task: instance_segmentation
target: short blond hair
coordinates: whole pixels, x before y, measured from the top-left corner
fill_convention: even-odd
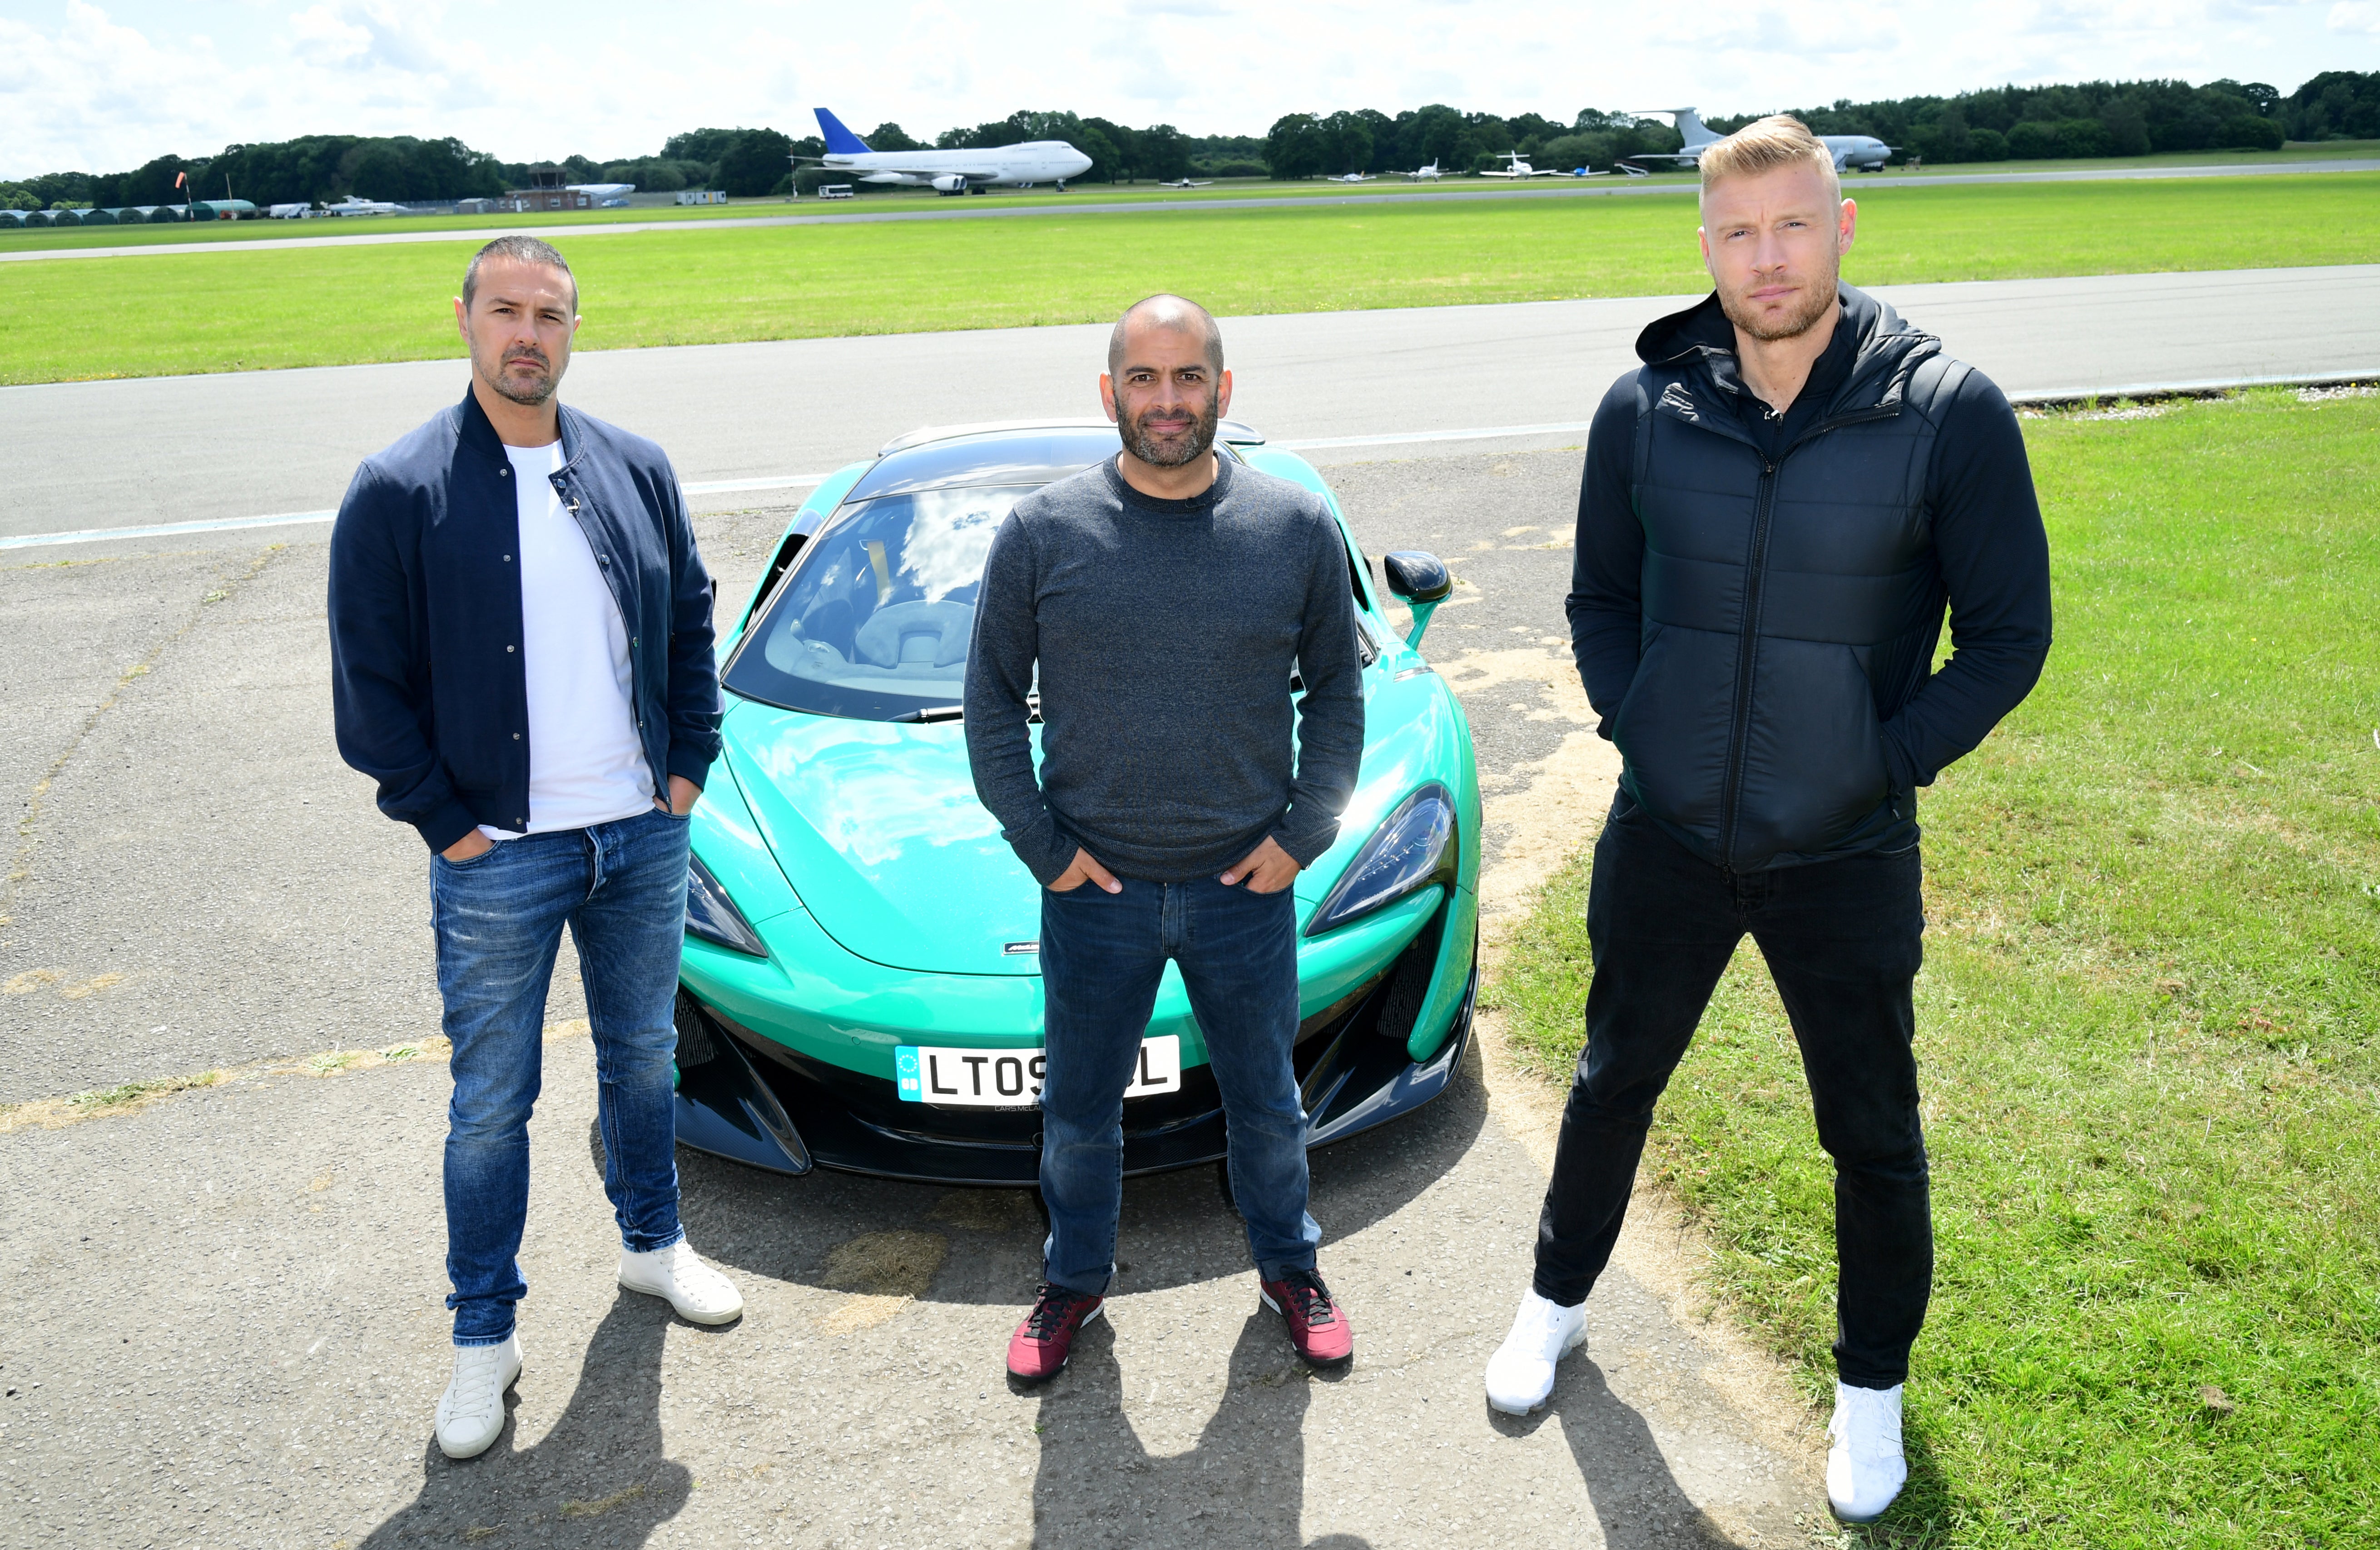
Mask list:
[[[1718,181],[1730,176],[1753,176],[1805,163],[1823,174],[1838,203],[1841,198],[1840,182],[1832,153],[1803,122],[1790,115],[1776,115],[1752,123],[1708,146],[1698,157],[1701,194],[1705,199]]]

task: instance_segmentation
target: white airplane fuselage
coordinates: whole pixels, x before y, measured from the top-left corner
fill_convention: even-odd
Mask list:
[[[1090,169],[1092,159],[1064,141],[1037,141],[989,149],[827,153],[818,163],[828,173],[847,175],[856,181],[913,188],[943,187],[951,180],[965,185],[1029,187],[1041,183],[1061,183]]]

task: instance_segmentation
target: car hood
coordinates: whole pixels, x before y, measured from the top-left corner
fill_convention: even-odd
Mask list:
[[[904,724],[812,715],[747,701],[733,705],[722,724],[725,753],[761,833],[813,919],[847,951],[890,967],[935,973],[1035,975],[1038,956],[1008,949],[1038,941],[1040,891],[976,795],[961,723]]]

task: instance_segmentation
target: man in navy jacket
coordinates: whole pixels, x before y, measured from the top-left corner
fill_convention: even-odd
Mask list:
[[[674,1002],[688,871],[686,820],[720,746],[710,584],[671,465],[656,445],[557,404],[577,321],[576,281],[559,251],[529,236],[504,236],[479,250],[455,308],[472,369],[463,400],[361,465],[333,528],[329,592],[336,736],[344,758],[377,781],[381,810],[418,829],[430,850],[439,982],[455,1084],[443,1165],[456,1364],[437,1412],[437,1442],[449,1458],[473,1458],[496,1441],[505,1418],[503,1396],[522,1370],[514,1306],[527,1291],[516,1263],[528,1191],[528,1122],[540,1086],[545,1001],[565,925],[577,945],[596,1054],[606,1188],[622,1234],[621,1285],[663,1298],[690,1321],[719,1325],[739,1316],[741,1295],[688,1248],[678,1220],[674,1125]]]
[[[1903,1386],[1929,1300],[1933,1248],[1912,999],[1924,926],[1916,792],[1979,744],[2034,685],[2051,644],[2047,543],[2015,416],[1999,390],[1879,301],[1840,283],[1856,217],[1824,144],[1796,119],[1777,116],[1749,126],[1701,152],[1703,242],[1714,296],[1646,329],[1637,344],[1645,366],[1617,381],[1592,422],[1568,612],[1582,682],[1624,761],[1617,799],[1596,845],[1586,918],[1594,962],[1582,1055],[1542,1215],[1534,1282],[1486,1376],[1491,1405],[1523,1414],[1548,1398],[1560,1357],[1585,1340],[1584,1302],[1617,1242],[1651,1115],[1742,936],[1753,935],[1772,974],[1803,1061],[1820,1141],[1835,1163],[1839,1326],[1828,1500],[1846,1521],[1874,1520],[1906,1482],[1900,1431]],[[1934,670],[1946,604],[1955,655]]]

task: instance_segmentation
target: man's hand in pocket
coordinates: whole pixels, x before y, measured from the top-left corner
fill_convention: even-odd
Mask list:
[[[1095,883],[1110,894],[1121,893],[1121,884],[1112,874],[1079,845],[1068,868],[1049,885],[1050,891],[1062,893],[1071,891],[1087,882]]]

